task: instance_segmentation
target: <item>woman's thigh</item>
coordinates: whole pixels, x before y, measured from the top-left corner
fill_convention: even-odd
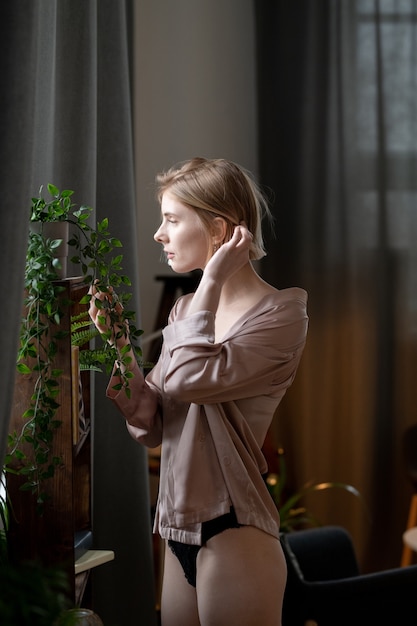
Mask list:
[[[235,529],[229,529],[213,537],[199,552],[197,559],[197,602],[201,626],[280,626],[283,596],[285,588],[287,571],[285,560],[279,540],[253,527],[245,526]]]
[[[186,579],[181,566],[176,556],[172,553],[170,548],[166,544],[165,548],[164,569],[161,599],[161,622],[162,626],[200,626],[197,609],[196,590]]]

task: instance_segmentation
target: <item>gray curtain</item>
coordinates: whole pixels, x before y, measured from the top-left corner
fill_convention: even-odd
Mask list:
[[[2,239],[0,247],[0,256],[7,306],[2,307],[0,330],[0,370],[2,374],[0,378],[0,454],[2,460],[5,450],[8,431],[8,423],[14,383],[17,346],[23,296],[25,253],[27,238],[28,197],[32,195],[30,191],[30,174],[32,130],[33,84],[29,63],[32,50],[31,18],[22,23],[20,19],[23,7],[20,12],[10,2],[0,4],[0,62],[1,74],[7,88],[2,88],[0,124],[0,139],[1,161],[0,175],[2,195],[0,210],[0,235]],[[16,66],[20,68],[19,75],[16,71]]]
[[[74,202],[88,204],[96,208],[95,220],[108,216],[112,232],[124,242],[124,266],[127,274],[134,279],[135,308],[139,311],[137,270],[134,171],[132,137],[130,33],[132,3],[128,0],[5,0],[0,9],[2,89],[0,127],[2,205],[0,209],[1,255],[6,306],[2,307],[1,342],[1,451],[4,452],[13,383],[20,314],[30,198],[38,192],[40,186],[51,182],[61,188],[74,189]],[[154,594],[147,464],[146,452],[129,438],[122,419],[104,398],[106,380],[97,377],[95,388],[94,463],[94,535],[97,548],[114,549],[116,556],[115,561],[93,572],[93,607],[107,626],[156,623]]]
[[[309,290],[310,332],[300,371],[274,422],[273,436],[286,450],[293,490],[307,481],[342,481],[355,485],[362,493],[363,503],[345,492],[327,491],[310,498],[306,503],[322,523],[340,523],[352,532],[362,565],[367,570],[399,565],[411,491],[402,456],[402,435],[407,426],[417,421],[416,387],[417,251],[417,167],[417,2],[413,0],[339,0],[276,2],[256,0],[259,93],[260,167],[262,182],[275,192],[276,237],[268,238],[269,254],[262,266],[264,277],[280,287],[297,284]]]

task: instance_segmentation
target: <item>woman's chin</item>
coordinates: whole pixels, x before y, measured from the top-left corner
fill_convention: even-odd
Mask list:
[[[184,273],[188,271],[187,269],[184,270],[181,266],[181,265],[175,262],[176,261],[172,259],[168,259],[167,263],[170,268],[176,273]]]
[[[168,259],[167,262],[168,266],[176,273],[183,274],[191,272],[199,268],[192,266],[182,265],[178,263],[173,259]]]

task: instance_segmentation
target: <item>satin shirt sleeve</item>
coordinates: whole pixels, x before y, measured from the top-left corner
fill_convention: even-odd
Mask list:
[[[169,354],[169,359],[161,380],[162,393],[185,402],[201,404],[223,402],[256,396],[262,393],[270,394],[287,387],[292,383],[305,344],[307,329],[306,298],[304,290],[297,289],[299,298],[287,297],[278,302],[274,296],[261,310],[248,312],[248,318],[229,331],[221,342],[216,343],[214,336],[214,314],[205,310],[187,317],[183,302],[171,313],[170,322],[163,332],[165,348]]]

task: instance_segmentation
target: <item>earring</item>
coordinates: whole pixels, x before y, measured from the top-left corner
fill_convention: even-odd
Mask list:
[[[213,247],[213,255],[217,250],[218,248],[217,244],[214,244]]]

